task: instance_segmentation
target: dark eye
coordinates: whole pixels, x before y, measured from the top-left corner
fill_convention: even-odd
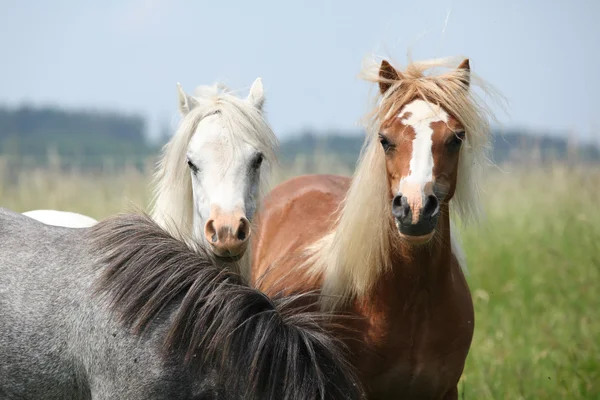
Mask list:
[[[253,169],[259,169],[263,161],[264,157],[262,153],[258,153],[253,161],[252,166]]]
[[[198,168],[193,162],[188,159],[187,160],[187,164],[190,169],[194,174],[198,172]]]
[[[454,132],[454,135],[447,141],[447,145],[450,150],[458,150],[461,146],[465,139],[465,133],[464,131],[460,131],[458,132]]]
[[[386,154],[390,151],[394,149],[395,145],[389,141],[389,139],[385,136],[381,134],[380,133],[379,138],[380,142]]]

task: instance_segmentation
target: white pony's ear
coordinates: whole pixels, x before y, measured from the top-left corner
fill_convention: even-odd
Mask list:
[[[248,94],[247,100],[252,104],[258,109],[262,111],[265,99],[264,96],[264,92],[262,80],[259,76],[253,83],[250,89],[249,96]]]
[[[197,102],[194,98],[187,95],[180,84],[181,83],[177,83],[178,91],[178,95],[179,111],[182,117],[184,116],[197,106]]]

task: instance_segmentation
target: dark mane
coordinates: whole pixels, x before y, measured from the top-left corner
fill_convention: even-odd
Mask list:
[[[347,363],[342,344],[325,332],[328,319],[321,314],[295,309],[289,305],[299,296],[271,300],[261,292],[244,284],[240,276],[219,266],[205,250],[193,251],[185,244],[175,239],[145,215],[120,215],[100,222],[86,233],[92,244],[92,249],[103,272],[97,284],[97,293],[107,295],[111,308],[116,311],[125,325],[131,327],[136,334],[142,334],[155,323],[170,323],[164,342],[164,353],[180,355],[184,364],[199,371],[207,368],[215,368],[227,389],[244,394],[242,398],[297,399],[359,399],[363,393],[352,366]]]

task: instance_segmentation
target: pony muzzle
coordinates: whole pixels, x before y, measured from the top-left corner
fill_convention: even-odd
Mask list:
[[[428,242],[433,237],[439,217],[440,203],[437,197],[432,190],[428,190],[432,185],[425,185],[425,190],[410,190],[411,188],[407,187],[409,190],[407,194],[399,193],[392,199],[392,213],[395,219],[395,222],[401,237],[413,244],[419,244]]]
[[[251,228],[250,223],[242,212],[223,213],[214,209],[205,225],[204,230],[204,234],[207,241],[210,245],[213,252],[216,257],[228,261],[237,261],[243,256],[247,248],[251,232]]]

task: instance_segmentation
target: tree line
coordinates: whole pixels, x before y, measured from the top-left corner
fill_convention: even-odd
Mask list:
[[[168,133],[164,131],[158,144],[149,141],[147,121],[141,115],[99,111],[76,111],[50,107],[36,108],[25,105],[12,109],[0,107],[0,153],[7,156],[32,158],[41,164],[48,162],[49,150],[67,160],[75,160],[79,163],[86,162],[92,165],[107,157],[117,160],[145,160],[150,155],[155,154],[168,138]],[[534,160],[538,161],[575,159],[579,161],[600,162],[600,152],[595,145],[576,145],[564,137],[552,136],[518,130],[510,130],[494,135],[493,158],[495,162]],[[305,131],[281,142],[280,157],[284,162],[294,159],[300,155],[309,160],[321,154],[328,154],[352,168],[355,163],[365,136],[362,132],[327,132]]]
[[[33,108],[29,106],[22,106],[15,109],[0,108],[0,152],[4,154],[37,156],[43,159],[46,155],[49,148],[53,148],[61,157],[90,157],[110,155],[118,156],[137,155],[145,155],[154,150],[147,140],[147,122],[141,115],[127,115],[114,112],[92,111],[72,111],[55,108]]]

